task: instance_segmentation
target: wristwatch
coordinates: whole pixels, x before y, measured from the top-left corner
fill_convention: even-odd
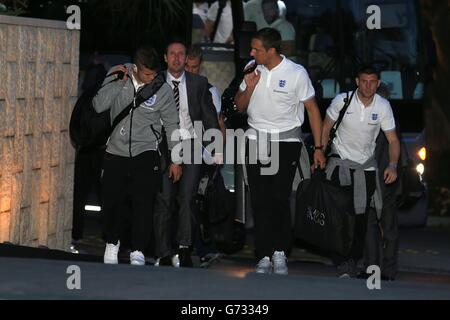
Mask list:
[[[315,146],[314,149],[315,150],[323,150],[323,145],[319,146]]]

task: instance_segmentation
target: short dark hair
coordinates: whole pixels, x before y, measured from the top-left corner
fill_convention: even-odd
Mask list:
[[[149,69],[153,71],[159,71],[161,68],[161,61],[159,56],[156,50],[153,48],[149,46],[142,46],[136,50],[134,57],[134,62],[138,67],[139,68],[144,67]]]
[[[268,50],[271,48],[274,48],[278,54],[281,50],[281,41],[282,43],[280,32],[273,28],[267,27],[259,30],[253,37],[253,39],[257,39],[261,41],[265,49]]]
[[[202,47],[198,44],[193,44],[187,51],[187,56],[190,58],[199,58],[201,63],[203,57],[203,52]]]
[[[357,70],[357,77],[359,78],[361,74],[375,74],[379,80],[380,78],[380,73],[377,68],[374,65],[366,63],[361,65],[360,65]]]
[[[273,4],[278,6],[277,0],[262,0],[261,5],[269,4]]]
[[[180,44],[184,46],[187,52],[187,46],[185,42],[182,39],[176,38],[173,39],[169,40],[166,45],[166,48],[165,53],[167,54],[169,46],[171,46],[173,44]]]

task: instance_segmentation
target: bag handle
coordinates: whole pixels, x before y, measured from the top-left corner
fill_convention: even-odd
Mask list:
[[[299,171],[299,174],[301,179],[300,181],[306,180],[305,179],[305,178],[302,171],[301,164],[301,158],[303,149],[304,149],[306,150],[306,146],[303,141],[301,142],[302,146],[300,150],[300,155],[297,163],[297,167]]]
[[[344,97],[344,105],[339,114],[339,116],[336,122],[335,122],[330,130],[329,137],[325,151],[325,155],[327,156],[331,151],[331,146],[333,141],[336,136],[336,133],[338,128],[341,123],[346,111],[348,108],[356,91],[357,90],[354,90],[351,95],[349,99],[348,95],[348,91],[345,99]]]

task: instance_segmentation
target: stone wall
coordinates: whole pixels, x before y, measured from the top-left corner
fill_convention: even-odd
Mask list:
[[[0,16],[0,187],[0,242],[8,241],[17,244],[32,246],[42,245],[58,249],[67,249],[71,240],[74,158],[74,150],[70,143],[68,132],[70,115],[77,96],[80,31],[67,30],[64,22],[4,16]]]

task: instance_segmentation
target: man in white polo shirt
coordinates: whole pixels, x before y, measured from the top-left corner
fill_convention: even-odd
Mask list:
[[[381,128],[385,134],[389,144],[389,166],[383,171],[384,183],[391,184],[397,179],[397,164],[400,152],[400,144],[395,129],[395,123],[392,110],[388,101],[375,93],[380,84],[378,71],[370,65],[363,65],[358,72],[356,83],[358,87],[354,95],[348,94],[352,98],[339,126],[332,144],[331,155],[328,161],[326,172],[329,179],[338,183],[346,189],[352,197],[355,215],[354,237],[350,251],[347,256],[333,256],[332,259],[337,267],[339,277],[354,277],[358,275],[357,263],[364,253],[366,267],[373,264],[379,264],[378,247],[380,239],[378,220],[381,215],[382,206],[380,188],[380,182],[377,177],[377,163],[374,156],[376,140]],[[323,128],[322,142],[328,141],[329,133],[344,105],[344,98],[348,95],[344,93],[335,97],[327,110]]]
[[[316,148],[314,155],[314,165],[324,168],[325,162],[321,144],[321,133],[322,123],[320,113],[314,98],[315,93],[310,80],[306,71],[301,65],[296,64],[280,54],[281,40],[280,33],[274,28],[263,28],[256,33],[251,42],[251,55],[255,60],[257,66],[254,72],[247,73],[235,98],[236,105],[240,112],[247,111],[249,124],[257,133],[279,131],[278,137],[271,136],[272,142],[276,141],[279,148],[279,154],[274,156],[279,156],[279,168],[277,173],[273,175],[261,175],[261,169],[266,166],[259,161],[255,164],[247,165],[248,179],[255,224],[255,251],[259,262],[256,268],[257,273],[267,273],[288,274],[285,251],[289,249],[292,231],[289,204],[289,197],[291,193],[294,175],[300,157],[302,144],[300,139],[305,107],[308,113]]]

